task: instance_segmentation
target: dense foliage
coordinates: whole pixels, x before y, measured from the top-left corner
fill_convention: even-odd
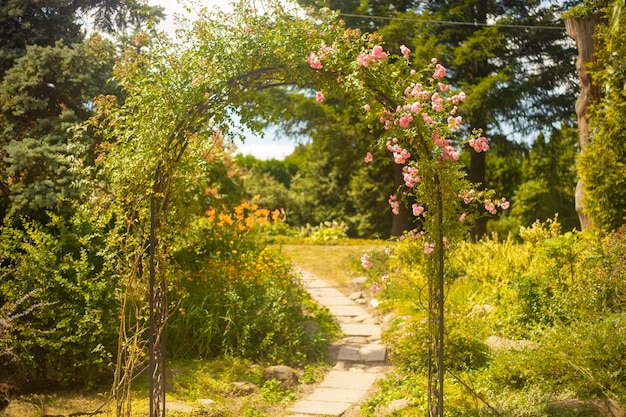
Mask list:
[[[174,357],[206,358],[221,355],[228,355],[272,362],[293,364],[321,358],[326,343],[334,337],[336,330],[331,324],[330,317],[325,317],[300,285],[297,275],[279,251],[266,249],[259,241],[259,233],[273,222],[279,221],[280,211],[271,212],[252,203],[245,201],[231,209],[213,208],[180,238],[180,246],[174,253],[175,274],[181,275],[179,290],[172,295],[179,308],[169,323],[168,336],[171,341],[167,346]]]
[[[7,356],[0,356],[2,362],[0,380],[22,384],[28,381],[96,382],[101,374],[110,364],[111,354],[115,351],[118,303],[116,291],[119,287],[119,277],[114,264],[110,260],[113,254],[107,249],[105,231],[86,210],[79,210],[67,221],[55,215],[47,225],[24,220],[18,229],[5,222],[0,238],[0,249],[3,255],[0,265],[0,303],[7,306],[16,305],[8,338],[3,337],[3,347],[12,353]]]
[[[594,105],[590,120],[590,143],[579,159],[578,171],[585,184],[585,193],[584,201],[586,213],[591,217],[595,225],[602,230],[613,230],[626,223],[626,187],[624,182],[626,178],[626,129],[621,121],[626,102],[624,94],[624,83],[626,79],[623,62],[626,55],[624,28],[626,24],[626,12],[617,13],[619,2],[616,2],[616,12],[611,15],[612,9],[604,9],[611,17],[608,23],[600,26],[598,36],[601,40],[597,53],[599,61],[594,71],[594,82],[604,90],[604,97]]]
[[[522,138],[529,142],[542,132],[547,135],[561,124],[570,122],[573,113],[576,89],[574,63],[575,47],[562,28],[560,13],[562,5],[553,2],[455,1],[400,1],[368,2],[309,0],[300,0],[300,4],[318,8],[325,7],[340,11],[340,16],[349,26],[366,31],[379,31],[386,49],[395,50],[402,45],[408,46],[413,52],[410,59],[417,65],[435,56],[447,65],[455,78],[450,80],[454,86],[466,92],[470,98],[460,112],[467,121],[468,132],[479,127],[493,142],[494,152],[488,155],[475,152],[469,147],[464,147],[471,181],[513,196],[517,185],[501,170],[487,171],[506,162],[504,155]],[[310,129],[313,145],[330,144],[356,128],[362,136],[370,135],[370,130],[361,128],[343,115],[351,104],[348,99],[331,102],[335,116],[319,122],[317,112],[290,112],[290,116],[302,119]],[[399,235],[404,230],[411,229],[406,216],[395,216],[393,235]],[[353,145],[340,147],[339,155],[351,154],[358,158],[360,149]],[[474,233],[481,235],[485,233],[486,218],[480,218]],[[346,173],[357,181],[361,173],[344,164]],[[343,192],[343,199],[349,200],[354,191],[338,184]],[[337,153],[331,145],[320,149],[331,158]],[[391,176],[391,172],[384,176],[378,174],[375,178],[379,184]],[[528,209],[527,217],[542,218],[541,212],[534,214]],[[553,71],[554,66],[564,70]]]
[[[258,361],[298,363],[318,358],[336,329],[306,295],[286,259],[264,246],[265,231],[288,229],[279,219],[303,228],[311,240],[330,241],[351,236],[384,236],[409,230],[383,270],[371,277],[383,303],[411,317],[395,323],[388,336],[400,374],[369,407],[403,393],[423,414],[426,386],[424,372],[429,353],[425,287],[441,272],[447,286],[446,305],[450,415],[557,415],[564,399],[610,398],[624,403],[625,278],[624,207],[623,71],[620,13],[599,35],[604,42],[596,75],[607,94],[592,112],[593,139],[577,168],[589,188],[586,205],[597,227],[609,234],[577,233],[573,204],[575,136],[567,124],[572,110],[571,47],[559,31],[545,32],[483,24],[488,16],[499,23],[556,24],[559,10],[542,2],[414,2],[340,3],[355,12],[409,17],[413,23],[373,24],[383,35],[353,29],[374,19],[352,15],[346,27],[331,13],[304,15],[278,2],[268,2],[273,14],[257,13],[247,1],[239,2],[237,13],[203,12],[201,20],[182,33],[189,43],[181,44],[139,33],[113,68],[119,46],[96,35],[85,40],[77,25],[76,8],[117,9],[96,19],[106,27],[115,15],[140,26],[141,20],[128,2],[57,2],[42,9],[37,2],[8,1],[0,5],[3,39],[0,61],[0,215],[6,216],[0,233],[0,383],[29,380],[94,383],[103,372],[123,369],[129,382],[145,361],[149,258],[149,247],[156,255],[157,273],[166,278],[170,313],[168,353],[174,357],[201,358],[234,354]],[[242,124],[258,132],[269,120],[296,134],[308,131],[312,141],[282,163],[238,159],[247,169],[241,176],[228,142]],[[465,220],[484,220],[481,214],[509,204],[478,188],[493,184],[511,193],[513,211],[491,225],[501,235],[468,244]],[[530,147],[507,140],[505,125],[543,130]],[[482,25],[451,27],[418,24],[415,18],[476,20]],[[473,126],[493,133],[494,158],[482,160],[488,142]],[[469,166],[470,180],[483,182],[480,166],[488,167],[483,184],[468,182],[462,160]],[[450,80],[473,95],[449,91]],[[430,56],[445,57],[452,65],[448,70]],[[471,116],[465,129],[459,115]],[[554,64],[571,71],[552,71]]]
[[[616,400],[621,405],[626,403],[624,372],[626,365],[623,358],[626,314],[626,286],[625,229],[606,235],[571,232],[562,233],[560,224],[553,220],[522,229],[523,243],[490,239],[461,245],[451,254],[449,267],[446,340],[448,344],[446,362],[449,373],[448,394],[449,415],[478,416],[597,416],[597,403]],[[427,349],[425,317],[425,271],[420,262],[406,263],[407,255],[423,245],[420,239],[414,240],[407,237],[389,256],[371,254],[377,261],[368,273],[372,282],[376,282],[377,296],[384,311],[397,311],[397,317],[384,337],[391,347],[393,362],[399,372],[383,383],[384,390],[369,401],[365,408],[373,412],[381,404],[400,398],[408,399],[417,411],[424,412]]]

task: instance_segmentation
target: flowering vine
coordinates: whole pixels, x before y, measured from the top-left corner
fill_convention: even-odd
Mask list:
[[[343,74],[337,78],[343,81],[337,88],[362,100],[363,116],[373,124],[380,123],[385,132],[379,141],[371,145],[371,150],[362,158],[366,164],[390,155],[392,162],[402,167],[403,185],[392,191],[388,201],[391,213],[399,215],[401,204],[411,201],[410,208],[420,232],[411,235],[424,239],[424,254],[435,253],[436,242],[445,238],[449,246],[463,236],[463,232],[476,216],[508,209],[510,204],[505,198],[496,198],[493,190],[476,191],[480,184],[472,184],[466,179],[462,165],[459,161],[461,148],[466,145],[478,152],[488,152],[490,142],[478,131],[463,136],[463,118],[457,112],[467,98],[464,92],[454,92],[450,87],[447,68],[434,58],[421,71],[411,67],[409,48],[402,44],[399,55],[387,52],[378,44],[372,44],[346,59],[352,59],[351,73],[345,73],[345,65],[341,70],[337,68],[338,56],[341,52],[341,45],[330,47],[322,41],[318,50],[310,52],[308,63],[311,69]],[[315,98],[318,103],[324,102],[325,94],[318,91]]]
[[[373,162],[375,153],[389,155],[394,163],[401,166],[403,183],[389,196],[388,201],[392,214],[400,215],[400,204],[414,201],[410,207],[417,227],[403,237],[422,240],[422,253],[413,256],[425,256],[425,266],[428,279],[429,349],[429,399],[430,415],[443,417],[444,389],[444,308],[445,294],[444,271],[447,255],[454,244],[462,238],[471,218],[481,214],[481,206],[490,215],[509,208],[509,202],[504,198],[497,199],[493,190],[476,191],[480,184],[470,183],[459,160],[461,147],[467,145],[477,152],[489,151],[489,141],[477,130],[466,137],[461,135],[463,119],[457,111],[467,97],[463,92],[453,93],[447,81],[447,69],[434,58],[422,71],[411,68],[409,47],[400,46],[400,55],[387,54],[378,43],[363,49],[355,56],[344,58],[353,60],[349,67],[333,68],[334,56],[341,48],[328,49],[323,42],[321,48],[309,56],[309,65],[312,70],[323,70],[340,74],[338,88],[362,101],[363,115],[371,124],[380,123],[385,132],[364,157],[364,164]],[[373,266],[369,256],[365,253],[361,259],[362,267],[369,270]],[[382,289],[376,280],[371,289],[374,296]],[[316,99],[321,102],[318,91]]]

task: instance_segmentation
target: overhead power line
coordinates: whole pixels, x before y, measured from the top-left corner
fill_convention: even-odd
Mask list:
[[[461,26],[492,27],[516,28],[540,30],[557,30],[564,31],[566,27],[562,26],[534,25],[504,24],[481,22],[465,22],[459,21],[437,20],[414,18],[393,17],[365,15],[345,13],[339,13],[339,16],[346,17],[351,17],[371,19],[405,21],[427,24],[452,25]]]

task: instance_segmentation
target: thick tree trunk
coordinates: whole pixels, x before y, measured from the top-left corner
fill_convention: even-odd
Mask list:
[[[587,69],[587,65],[595,60],[594,53],[596,49],[595,45],[594,34],[595,28],[602,18],[599,14],[595,14],[579,18],[570,18],[565,20],[566,32],[575,40],[578,50],[578,57],[576,63],[576,67],[580,81],[581,91],[576,103],[576,110],[579,132],[580,153],[584,153],[589,142],[589,137],[588,114],[590,104],[601,97],[601,90],[598,85],[594,85],[592,78]],[[579,217],[580,225],[582,230],[589,228],[592,224],[591,220],[584,212],[583,197],[584,199],[584,185],[579,178],[576,188],[575,195],[575,207]]]

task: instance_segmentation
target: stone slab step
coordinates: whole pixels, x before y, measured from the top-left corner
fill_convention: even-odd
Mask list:
[[[345,316],[356,317],[360,316],[367,315],[367,311],[361,307],[356,305],[326,305],[332,315],[337,316]]]
[[[365,392],[372,386],[378,377],[378,374],[359,373],[348,371],[341,371],[331,370],[326,376],[319,387],[324,388],[339,388],[357,390]]]
[[[303,279],[302,282],[303,286],[307,289],[320,288],[328,288],[331,286],[326,282],[325,281],[318,279]]]
[[[361,336],[368,337],[372,336],[375,337],[380,338],[381,332],[380,326],[373,324],[359,324],[341,323],[340,326],[343,333],[347,336]]]
[[[327,306],[343,306],[345,305],[354,306],[357,304],[348,298],[349,297],[341,296],[312,296],[312,298],[320,304]]]
[[[319,401],[302,400],[295,403],[289,410],[291,413],[299,413],[307,415],[316,415],[338,417],[344,414],[353,404],[349,402],[341,402]]]
[[[334,288],[328,287],[326,288],[315,288],[307,289],[307,292],[315,299],[322,297],[346,297],[340,291]]]
[[[357,403],[365,396],[366,391],[352,389],[338,388],[328,388],[322,387],[317,389],[306,399],[313,401],[323,401],[340,402]]]
[[[370,344],[366,345],[345,345],[341,346],[337,358],[339,361],[360,362],[384,362],[386,359],[386,347],[378,344]]]

